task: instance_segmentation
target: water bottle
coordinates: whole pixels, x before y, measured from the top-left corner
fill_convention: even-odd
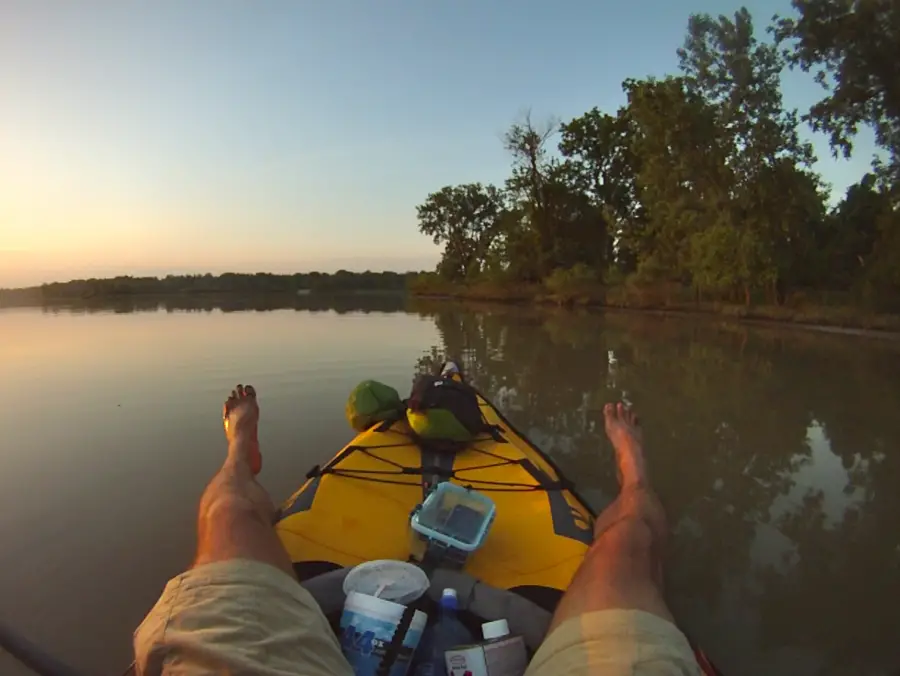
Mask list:
[[[472,643],[473,636],[457,617],[458,603],[456,589],[446,587],[443,591],[439,607],[437,621],[431,628],[426,631],[420,643],[416,656],[416,666],[414,670],[414,676],[446,676],[445,651],[460,645]]]

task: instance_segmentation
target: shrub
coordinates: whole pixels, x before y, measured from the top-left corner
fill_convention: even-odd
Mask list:
[[[596,271],[582,262],[569,268],[559,268],[553,271],[543,282],[544,287],[557,302],[568,304],[572,303],[585,304],[592,302],[604,302],[603,288],[599,281]]]

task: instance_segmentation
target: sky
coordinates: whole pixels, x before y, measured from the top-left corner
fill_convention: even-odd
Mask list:
[[[674,73],[690,12],[731,13],[740,6],[727,0],[632,0],[616,3],[593,0],[211,0],[135,2],[87,0],[4,0],[0,5],[0,287],[115,274],[154,275],[185,272],[423,269],[434,266],[440,253],[430,239],[417,232],[415,206],[443,185],[476,181],[502,183],[510,166],[501,141],[504,130],[530,109],[534,120],[568,120],[595,106],[612,113],[624,102],[622,79]],[[850,162],[831,159],[825,138],[810,135],[821,159],[817,167],[838,195],[866,171],[873,150],[869,139]],[[821,95],[817,85],[805,74],[785,75],[785,104],[804,110]],[[748,4],[760,33],[774,12],[790,13],[789,0],[757,0]]]

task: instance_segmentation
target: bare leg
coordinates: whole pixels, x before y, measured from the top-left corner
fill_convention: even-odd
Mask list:
[[[225,404],[223,416],[228,448],[228,454],[223,466],[207,487],[200,501],[198,525],[198,549],[194,566],[235,559],[249,559],[269,564],[293,576],[292,564],[272,526],[275,508],[269,496],[256,480],[255,475],[260,471],[262,462],[257,435],[259,409],[253,387],[238,385]]]
[[[667,529],[663,508],[648,485],[642,447],[642,435],[635,415],[622,404],[604,406],[605,430],[615,449],[620,485],[620,494],[598,517],[594,530],[594,542],[554,615],[551,630],[566,620],[588,612],[610,609],[642,610],[673,622],[662,595],[661,553]]]

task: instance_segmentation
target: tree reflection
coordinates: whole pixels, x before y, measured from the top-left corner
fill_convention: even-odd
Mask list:
[[[154,312],[161,310],[168,312],[211,312],[215,310],[226,312],[267,311],[290,309],[299,311],[348,313],[353,312],[403,312],[406,308],[408,300],[404,294],[384,292],[332,293],[321,292],[301,294],[193,294],[150,296],[129,296],[71,300],[45,303],[41,306],[45,313],[72,313],[76,314]]]
[[[432,315],[443,342],[421,360],[422,368],[448,354],[463,359],[469,378],[555,459],[601,510],[615,490],[615,475],[602,423],[602,404],[621,398],[636,405],[644,426],[653,481],[668,511],[673,534],[667,584],[673,606],[687,629],[701,640],[728,673],[754,673],[764,666],[771,673],[804,673],[777,657],[785,647],[811,655],[807,672],[828,664],[858,671],[900,665],[893,635],[900,623],[900,494],[895,488],[900,477],[900,397],[897,346],[855,339],[627,314],[584,314],[503,308],[471,309],[454,303],[418,306],[418,311]]]

